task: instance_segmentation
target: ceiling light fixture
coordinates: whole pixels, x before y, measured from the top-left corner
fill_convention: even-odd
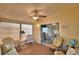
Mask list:
[[[35,15],[34,17],[33,15],[33,20],[37,21],[39,18],[39,16]]]

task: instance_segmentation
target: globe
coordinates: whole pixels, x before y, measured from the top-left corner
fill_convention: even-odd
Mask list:
[[[75,46],[77,43],[78,42],[74,39],[71,39],[69,42],[70,47],[71,46]]]

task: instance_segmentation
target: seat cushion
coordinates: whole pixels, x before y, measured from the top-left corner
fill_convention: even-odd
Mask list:
[[[61,37],[57,37],[59,38],[56,38],[53,42],[52,46],[57,47],[61,46],[63,42],[63,38]]]
[[[11,46],[7,44],[3,44],[1,48],[2,49],[2,53],[3,55],[12,50],[12,47]]]
[[[12,50],[5,54],[6,55],[18,55],[18,54],[15,48],[12,49]]]
[[[56,51],[55,50],[54,55],[65,55],[63,51]]]

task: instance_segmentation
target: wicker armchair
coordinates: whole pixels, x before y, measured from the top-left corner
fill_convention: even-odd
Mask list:
[[[3,44],[8,44],[12,46],[13,47],[15,47],[15,42],[12,38],[6,37],[8,38],[5,38],[2,40]]]

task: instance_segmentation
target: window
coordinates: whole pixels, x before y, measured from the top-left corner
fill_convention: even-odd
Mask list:
[[[25,39],[27,35],[32,35],[32,25],[26,24],[22,24],[12,23],[4,22],[0,22],[0,41],[4,38],[9,37],[15,39],[13,40],[18,40],[22,39],[21,36],[20,31],[24,31],[25,33]],[[21,24],[21,28],[20,26]]]
[[[19,28],[20,28],[19,24],[13,23],[1,22],[0,23],[0,39],[7,38],[5,37],[10,37],[16,40],[19,40],[19,32],[20,32]]]
[[[26,24],[22,24],[22,29],[21,30],[25,32],[25,35],[32,35],[32,25]]]
[[[27,40],[31,37],[32,40],[32,25],[28,24],[21,24],[21,32],[23,32],[21,35],[21,40],[23,41]]]

